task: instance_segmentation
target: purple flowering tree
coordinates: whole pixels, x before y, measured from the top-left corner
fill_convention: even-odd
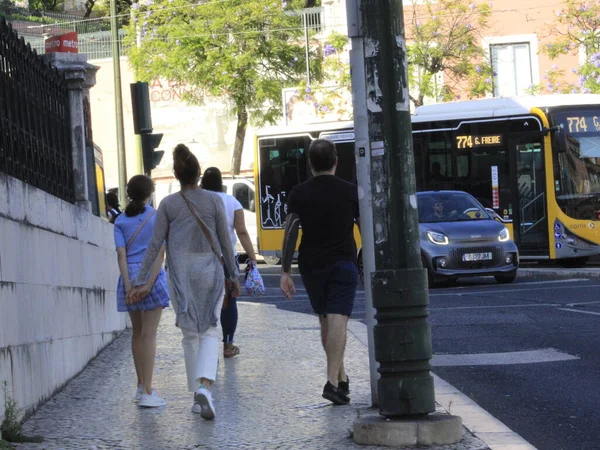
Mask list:
[[[276,123],[282,116],[282,88],[298,86],[305,75],[305,54],[301,16],[294,12],[304,6],[304,0],[230,0],[146,0],[131,7],[134,15],[129,32],[130,45],[129,58],[141,81],[150,81],[158,77],[189,87],[183,100],[193,103],[203,103],[205,95],[227,99],[231,102],[237,121],[231,168],[234,174],[239,174],[246,131],[249,123],[259,126]],[[319,80],[321,76],[321,52],[311,52],[311,78]],[[134,41],[137,32],[140,37],[138,46]]]
[[[480,97],[493,90],[493,77],[491,65],[480,43],[481,32],[487,28],[492,8],[490,4],[471,0],[421,0],[410,5],[406,2],[405,7],[407,34],[407,49],[409,69],[409,84],[411,95],[411,100],[415,106],[422,106],[426,97],[433,98],[437,101],[447,101],[460,99],[462,94],[468,97]]]
[[[534,91],[540,92],[579,93],[600,93],[600,3],[594,0],[587,1],[575,0],[563,0],[562,8],[556,11],[554,20],[550,25],[549,35],[554,39],[542,49],[552,59],[557,59],[564,55],[573,55],[581,58],[581,64],[567,72],[555,65],[543,75],[544,83],[540,86],[533,86]],[[569,81],[567,75],[572,79],[576,77],[576,81]]]

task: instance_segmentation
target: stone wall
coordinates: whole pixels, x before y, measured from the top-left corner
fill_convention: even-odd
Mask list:
[[[81,208],[69,204],[13,178],[0,173],[0,383],[8,382],[8,392],[18,403],[23,413],[28,413],[58,390],[76,374],[126,327],[126,316],[117,312],[115,299],[118,270],[114,246],[112,225]],[[4,413],[4,394],[0,391],[0,422]]]

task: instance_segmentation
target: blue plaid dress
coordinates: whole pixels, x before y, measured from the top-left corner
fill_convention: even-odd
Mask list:
[[[148,295],[140,302],[129,305],[126,304],[126,297],[123,282],[121,277],[119,277],[117,289],[117,310],[120,312],[153,310],[160,307],[164,308],[168,307],[170,303],[170,299],[166,275],[165,271],[161,269],[153,287]],[[131,243],[127,251],[127,258],[128,264],[129,278],[132,282],[137,276],[141,267],[143,257],[153,232],[155,216],[149,218],[139,233]],[[115,237],[115,247],[127,248],[127,244],[136,231],[146,219],[154,210],[148,205],[145,211],[141,214],[132,217],[128,217],[124,214],[119,215],[116,220],[114,233]]]
[[[119,312],[138,311],[144,311],[153,310],[159,307],[165,308],[170,305],[170,300],[167,282],[167,277],[165,272],[162,268],[154,285],[149,294],[140,302],[127,305],[125,292],[121,276],[119,278],[117,292],[117,308]],[[136,278],[142,263],[130,263],[128,265],[130,281]]]

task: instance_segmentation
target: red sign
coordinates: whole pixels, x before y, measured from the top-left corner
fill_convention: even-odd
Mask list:
[[[70,32],[65,34],[57,36],[48,37],[45,41],[45,53],[54,53],[58,52],[69,53],[78,53],[78,37],[77,32]]]

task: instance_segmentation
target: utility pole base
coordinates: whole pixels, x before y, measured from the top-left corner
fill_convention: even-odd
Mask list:
[[[396,447],[406,447],[444,445],[454,444],[460,441],[463,436],[462,420],[459,416],[437,413],[433,413],[426,416],[416,418],[396,419],[388,419],[379,415],[371,415],[359,418],[354,423],[354,440],[357,444]]]

